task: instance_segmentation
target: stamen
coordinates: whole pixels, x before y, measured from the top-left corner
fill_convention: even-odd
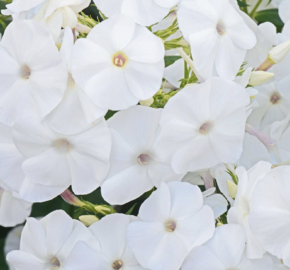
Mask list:
[[[112,264],[112,268],[115,270],[122,270],[123,268],[123,262],[121,260],[117,260]]]
[[[117,67],[121,68],[123,67],[127,64],[127,60],[128,60],[126,55],[124,53],[120,52],[119,52],[114,55],[113,56],[113,60],[112,58],[113,64]]]
[[[176,228],[176,226],[177,226],[175,221],[173,220],[169,220],[165,223],[165,227],[166,231],[170,232],[174,232]]]
[[[275,104],[279,103],[280,102],[282,98],[280,94],[281,93],[275,92],[275,94],[274,92],[270,98],[270,103]]]
[[[212,126],[213,125],[209,122],[205,122],[207,123],[202,124],[199,130],[200,133],[204,135],[208,134],[208,133],[210,130]]]
[[[139,155],[138,159],[137,159],[139,163],[139,164],[143,165],[147,165],[148,164],[150,160],[150,156],[147,154],[143,154]]]
[[[24,65],[21,69],[21,77],[25,79],[29,79],[31,74],[31,72],[30,68],[26,65]]]
[[[60,263],[58,259],[57,258],[53,258],[53,260],[51,262],[52,266],[51,269],[54,270],[58,270],[60,267]]]
[[[224,28],[222,24],[223,23],[218,23],[216,27],[216,29],[219,35],[224,35],[225,33]]]

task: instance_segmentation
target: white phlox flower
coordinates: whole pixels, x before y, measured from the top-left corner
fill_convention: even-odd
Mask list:
[[[99,0],[93,0],[96,5],[98,9],[100,9],[105,16],[110,17],[118,14],[122,14],[126,15],[130,17],[137,23],[144,26],[149,26],[159,22],[165,17],[167,16],[171,8],[172,8],[181,0],[105,0],[107,1]]]
[[[290,108],[290,100],[287,100],[280,91],[279,85],[276,81],[271,83],[256,87],[258,91],[256,98],[255,98],[259,105],[258,107],[254,108],[247,121],[251,125],[261,130],[262,130],[267,126],[273,123],[273,122],[282,120],[288,115]]]
[[[113,205],[118,204],[124,204],[137,198],[154,187],[159,187],[161,182],[168,182],[181,180],[184,174],[175,174],[169,162],[165,162],[161,159],[159,154],[156,150],[156,143],[160,130],[159,123],[162,111],[155,109],[142,106],[135,106],[123,111],[119,112],[109,119],[108,123],[112,136],[112,149],[110,159],[110,169],[101,189],[102,195],[106,201]]]
[[[145,27],[136,24],[127,15],[116,15],[109,19],[104,21],[93,28],[86,39],[78,39],[73,49],[71,63],[72,75],[76,83],[83,88],[86,95],[99,107],[104,109],[121,110],[136,105],[141,100],[145,100],[151,97],[160,89],[164,70],[164,47],[162,41]]]
[[[287,0],[283,0],[279,5],[278,10],[279,8],[279,15],[284,23],[287,23],[290,19],[290,2]]]
[[[256,238],[266,251],[283,260],[283,263],[290,268],[290,255],[289,250],[290,240],[289,223],[290,225],[289,202],[289,180],[290,166],[281,166],[270,171],[258,182],[254,191],[251,204],[251,210],[249,220],[250,228]]]
[[[91,101],[80,87],[76,84],[71,74],[70,62],[71,58],[71,52],[73,48],[74,43],[74,39],[73,34],[71,29],[67,27],[65,30],[63,40],[61,46],[60,52],[62,57],[63,62],[67,64],[68,68],[68,76],[67,87],[65,92],[63,98],[56,108],[47,116],[45,120],[49,123],[50,127],[57,132],[65,134],[73,134],[78,133],[87,129],[93,126],[95,121],[98,120],[106,114],[107,110],[98,107]]]
[[[4,250],[4,254],[5,256],[10,252],[14,250],[19,250],[20,248],[20,244],[21,234],[24,226],[18,226],[14,228],[8,233],[8,234],[5,240]],[[15,269],[9,262],[8,264],[9,270],[15,270]]]
[[[48,30],[41,23],[34,21],[17,21],[11,23],[7,28],[0,44],[0,78],[1,82],[0,89],[1,93],[0,98],[0,121],[6,124],[11,125],[21,117],[43,117],[52,111],[62,99],[65,90],[67,78],[67,73],[66,68],[61,62],[61,58]]]
[[[123,270],[143,270],[144,268],[140,266],[133,253],[128,247],[126,239],[126,231],[129,224],[133,221],[138,220],[136,217],[122,214],[112,214],[103,218],[99,221],[91,225],[89,229],[100,244],[100,249],[92,246],[93,242],[87,242],[79,241],[71,252],[66,264],[66,269],[75,270],[83,269],[90,270],[100,269]]]
[[[189,0],[182,0],[177,13],[180,28],[185,38],[191,44],[191,51],[195,67],[199,75],[204,79],[210,78],[213,74],[217,74],[223,78],[234,79],[244,60],[247,50],[252,49],[256,44],[257,39],[255,33],[249,28],[244,19],[236,10],[229,0],[197,0],[193,1]]]
[[[13,140],[18,150],[26,158],[21,167],[26,175],[23,183],[20,188],[20,196],[28,201],[35,202],[41,202],[49,200],[59,195],[71,185],[75,194],[88,194],[98,188],[106,176],[109,169],[109,158],[111,146],[111,136],[107,124],[104,120],[100,121],[93,127],[83,132],[72,135],[64,135],[55,132],[37,119],[31,118],[18,120],[13,129]]]
[[[220,270],[227,270],[231,269],[240,270],[273,270],[273,263],[270,256],[266,256],[261,259],[257,259],[253,260],[247,259],[244,253],[245,248],[246,236],[245,232],[242,226],[235,224],[219,226],[215,231],[214,237],[202,246],[193,249],[185,260],[180,270],[188,270],[192,269],[199,270],[211,269]]]
[[[176,173],[181,173],[209,168],[221,163],[232,163],[238,160],[242,153],[242,146],[245,133],[246,111],[246,107],[249,103],[249,96],[243,87],[231,81],[216,77],[213,77],[206,82],[201,84],[187,87],[180,92],[170,100],[165,107],[162,114],[160,123],[161,127],[161,133],[157,146],[164,157],[171,158],[171,163],[173,168]]]
[[[211,207],[214,213],[214,218],[216,219],[226,212],[227,210],[228,203],[226,199],[220,194],[215,194],[216,189],[214,187],[203,192],[204,204],[205,205],[207,205]]]
[[[89,6],[91,0],[14,0],[12,3],[6,6],[7,8],[6,10],[2,10],[2,14],[7,15],[12,15],[14,19],[18,20],[31,19],[43,22],[47,27],[50,31],[55,42],[59,36],[61,32],[61,28],[69,27],[71,28],[75,28],[77,24],[77,14],[84,9]]]
[[[99,243],[95,239],[91,232],[79,221],[71,219],[63,210],[56,210],[40,220],[37,220],[33,218],[28,218],[21,235],[20,250],[11,251],[7,256],[7,261],[12,264],[15,270],[33,269],[44,270],[52,269],[53,270],[62,270],[66,269],[66,261],[72,249],[78,241],[88,241],[92,243],[96,249],[99,248]]]
[[[157,270],[166,269],[170,270],[179,269],[183,261],[191,249],[204,243],[211,238],[214,232],[214,217],[212,209],[208,206],[203,206],[203,197],[199,188],[188,183],[180,182],[172,182],[167,184],[161,183],[160,187],[142,204],[139,213],[140,221],[134,221],[128,226],[127,235],[128,244],[134,253],[138,261],[144,268]]]
[[[233,207],[229,210],[227,218],[228,218],[228,223],[233,223],[242,225],[245,229],[247,238],[246,256],[251,259],[255,259],[262,258],[265,251],[256,238],[249,226],[249,215],[252,210],[252,201],[255,197],[253,193],[258,182],[271,170],[272,164],[264,161],[261,161],[248,171],[243,167],[239,167],[234,171],[238,177],[238,190],[235,199]]]
[[[22,200],[17,193],[13,192],[6,186],[0,181],[0,226],[9,227],[13,227],[24,222],[26,218],[30,215],[32,208],[32,203]]]

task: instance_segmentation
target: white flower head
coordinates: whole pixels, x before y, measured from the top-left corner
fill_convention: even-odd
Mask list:
[[[131,248],[140,264],[145,268],[158,270],[165,269],[172,270],[179,269],[183,261],[191,249],[204,243],[212,237],[214,232],[214,218],[212,209],[208,206],[203,206],[203,197],[199,188],[188,183],[180,182],[172,182],[167,184],[163,183],[160,186],[141,206],[139,213],[140,221],[132,222],[128,227],[127,234],[127,238],[130,249]]]
[[[158,152],[156,152],[156,141],[160,132],[159,123],[162,110],[155,109],[141,106],[135,106],[123,111],[119,112],[112,117],[108,122],[111,132],[113,141],[112,146],[112,150],[110,158],[110,169],[107,177],[105,181],[102,185],[102,195],[106,201],[112,204],[123,204],[137,198],[154,187],[159,187],[161,182],[180,181],[183,176],[175,173],[172,169],[170,164],[160,159]]]
[[[72,76],[70,66],[71,54],[74,44],[74,39],[72,31],[68,26],[64,31],[64,35],[60,50],[63,62],[67,65],[68,69],[68,76],[67,87],[62,100],[58,105],[45,119],[49,124],[51,128],[57,132],[65,134],[75,134],[85,130],[93,126],[95,121],[101,118],[106,114],[107,110],[97,107],[87,96],[81,88],[77,85]]]
[[[133,221],[138,220],[136,217],[122,214],[113,214],[106,216],[99,221],[91,225],[89,229],[95,237],[96,241],[100,243],[100,250],[97,246],[93,247],[94,241],[77,243],[70,255],[66,264],[67,268],[73,270],[82,269],[91,270],[100,269],[123,270],[143,270],[144,268],[140,266],[133,253],[127,245],[126,236],[126,231],[129,224]]]
[[[238,167],[235,171],[239,179],[238,184],[238,190],[233,207],[229,209],[228,216],[228,223],[233,223],[242,225],[245,229],[247,237],[247,241],[246,252],[247,257],[253,259],[262,258],[265,251],[256,238],[249,226],[249,215],[252,210],[252,202],[255,198],[254,191],[258,182],[271,170],[272,164],[264,161],[261,161],[248,171],[243,167]]]
[[[77,84],[83,88],[86,95],[99,107],[104,109],[121,110],[136,105],[141,100],[145,100],[152,97],[159,89],[161,86],[164,69],[164,47],[162,41],[145,27],[136,24],[128,17],[124,15],[116,15],[109,19],[104,21],[93,28],[86,39],[79,39],[75,44],[72,55],[72,75]]]
[[[249,102],[249,96],[243,87],[233,82],[221,78],[213,77],[203,84],[191,86],[184,89],[171,99],[164,108],[160,122],[161,128],[160,138],[158,142],[158,147],[162,155],[172,158],[171,164],[176,173],[181,173],[209,168],[221,163],[233,163],[239,159],[242,153],[242,146],[245,133],[246,111],[246,107]]]
[[[149,26],[159,22],[169,13],[170,9],[176,5],[180,0],[105,0],[107,1],[101,0],[94,0],[94,2],[99,9],[108,17],[110,17],[114,15],[121,14],[127,15],[133,19],[137,23],[144,26]]]
[[[222,270],[226,269],[245,270],[273,270],[273,263],[270,256],[263,257],[265,258],[253,260],[247,259],[244,253],[246,240],[246,235],[242,226],[234,224],[219,226],[215,231],[214,237],[202,246],[194,248],[185,260],[182,266],[181,270],[189,270],[193,269],[197,270],[214,269]]]
[[[50,31],[55,42],[60,35],[61,29],[66,27],[75,28],[77,24],[77,14],[84,9],[89,6],[91,0],[15,0],[10,4],[8,4],[6,10],[2,10],[2,14],[7,15],[12,15],[14,19],[18,19],[22,20],[27,19],[32,19],[43,22],[47,27]]]
[[[254,108],[248,119],[248,123],[261,130],[262,130],[267,126],[273,123],[273,122],[282,120],[288,115],[290,106],[290,101],[285,98],[280,91],[279,83],[275,82],[270,83],[265,85],[256,87],[259,92],[255,98],[259,105],[257,108]]]
[[[0,44],[0,77],[1,83],[0,88],[1,92],[0,99],[0,121],[6,124],[11,125],[21,117],[44,117],[55,108],[62,98],[66,87],[67,75],[66,67],[61,62],[61,58],[48,30],[41,23],[34,21],[14,21],[7,28]]]
[[[39,221],[33,218],[28,218],[21,235],[20,250],[11,251],[7,256],[7,261],[13,265],[16,270],[32,269],[45,270],[49,269],[58,270],[64,270],[67,259],[72,249],[78,241],[93,241],[94,238],[90,231],[79,221],[71,219],[63,210],[58,210],[51,213]],[[99,244],[95,242],[96,248]]]
[[[180,28],[184,36],[190,42],[192,55],[195,67],[199,75],[205,79],[209,79],[216,71],[219,76],[230,79],[234,79],[244,60],[247,50],[252,49],[256,43],[256,37],[254,32],[249,28],[244,19],[234,7],[229,0],[198,0],[194,1],[190,0],[183,0],[180,4],[178,11],[178,20]]]
[[[290,166],[282,166],[272,170],[258,182],[254,191],[251,204],[251,211],[249,220],[250,228],[256,238],[266,251],[282,260],[286,266],[290,267],[290,255],[289,251],[290,235],[289,227],[290,225],[289,202],[289,191],[290,187],[289,182]]]
[[[64,135],[55,132],[37,119],[29,118],[19,120],[15,125],[13,131],[13,139],[16,146],[26,159],[23,163],[22,168],[25,174],[25,178],[20,190],[21,197],[29,201],[36,202],[41,202],[49,200],[59,195],[71,185],[73,190],[77,194],[88,194],[98,188],[106,176],[109,168],[109,158],[111,146],[111,135],[105,120],[100,121],[93,127],[83,132],[73,135]]]

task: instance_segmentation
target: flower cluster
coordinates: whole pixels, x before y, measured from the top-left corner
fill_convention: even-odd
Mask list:
[[[90,5],[90,0],[13,0],[1,13],[13,18],[2,37],[0,46],[0,226],[12,227],[27,221],[24,227],[16,227],[8,236],[5,252],[11,269],[20,270],[146,270],[226,270],[290,270],[290,71],[290,0],[273,0],[271,4],[277,7],[285,28],[279,33],[270,21],[258,25],[253,18],[262,1],[208,0],[93,0],[99,14],[98,21],[81,12]],[[75,220],[62,210],[55,210],[41,219],[29,218],[33,203],[43,203],[59,196],[85,214]],[[97,205],[74,196],[90,194],[99,188],[106,205]],[[140,200],[138,216],[132,215],[134,206],[128,213],[120,213],[121,205]],[[252,12],[247,11],[252,3]]]

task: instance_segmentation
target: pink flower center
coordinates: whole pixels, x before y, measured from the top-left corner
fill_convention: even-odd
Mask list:
[[[272,94],[270,98],[270,103],[274,104],[278,104],[281,100],[282,99],[281,95],[277,92],[276,92]]]
[[[115,54],[114,53],[112,61],[115,66],[121,68],[125,66],[127,64],[128,60],[127,56],[123,53],[121,52],[119,52]]]
[[[176,226],[177,226],[175,221],[173,220],[167,220],[169,221],[165,222],[165,227],[166,231],[170,232],[174,232],[176,228]]]
[[[21,77],[25,79],[29,79],[31,74],[31,72],[30,68],[26,65],[24,65],[23,67],[22,65],[21,72]]]
[[[204,135],[208,134],[208,133],[212,127],[212,124],[209,122],[207,122],[203,124],[200,126],[199,132]]]
[[[147,165],[148,164],[150,160],[150,156],[148,154],[144,154],[144,153],[140,155],[139,155],[137,159],[139,163],[139,164],[143,165]]]

